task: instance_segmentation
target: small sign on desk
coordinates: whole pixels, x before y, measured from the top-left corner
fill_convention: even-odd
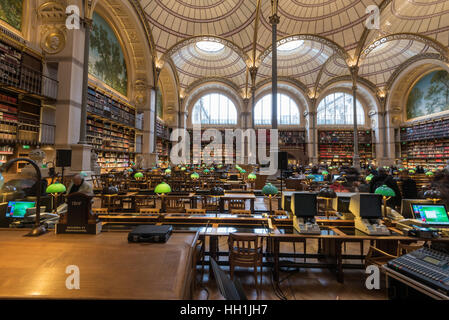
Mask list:
[[[67,204],[68,206],[67,213],[61,217],[60,222],[56,226],[56,234],[65,234],[69,233],[76,234],[99,234],[101,231],[101,223],[96,215],[92,214],[92,196],[81,193],[72,193],[67,198]]]

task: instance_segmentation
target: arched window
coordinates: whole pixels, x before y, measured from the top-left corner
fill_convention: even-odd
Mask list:
[[[237,124],[237,110],[234,103],[227,97],[225,95],[217,93],[211,93],[213,94],[208,94],[200,98],[196,103],[193,108],[192,115],[192,124],[205,124],[228,125],[233,125]]]
[[[277,99],[277,116],[279,125],[299,125],[300,122],[299,109],[295,101],[287,95],[283,94],[278,94]],[[255,106],[254,113],[254,117],[255,125],[271,125],[272,94],[268,94],[258,101]]]
[[[354,123],[353,118],[354,115],[353,110],[353,96],[350,94],[339,92],[333,93],[325,97],[320,103],[317,110],[317,125],[350,125]],[[364,110],[359,101],[357,99],[356,103],[357,113],[357,123],[361,125],[365,124],[365,117]]]

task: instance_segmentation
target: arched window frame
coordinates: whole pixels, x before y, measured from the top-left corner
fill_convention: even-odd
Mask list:
[[[210,92],[201,96],[195,103],[192,108],[192,116],[191,121],[194,126],[196,124],[207,125],[234,126],[238,124],[238,110],[233,100],[226,95],[222,93],[218,92]],[[218,99],[219,105],[215,111],[218,116],[213,118],[208,121],[203,118],[204,113],[198,113],[197,109],[201,103],[209,104],[202,107],[212,115],[213,99]]]
[[[353,98],[352,94],[345,92],[341,91],[338,91],[327,94],[319,103],[317,109],[317,126],[349,126],[353,125]],[[357,99],[357,121],[358,125],[365,125],[366,119],[365,115],[365,111],[359,99]],[[338,112],[338,106],[336,106],[335,101],[342,98],[345,104],[344,105],[344,113]]]
[[[278,95],[278,125],[283,126],[300,125],[300,110],[299,106],[296,101],[287,94],[280,92]],[[260,98],[257,102],[253,110],[254,114],[254,124],[257,126],[271,125],[271,116],[272,94],[268,93]]]

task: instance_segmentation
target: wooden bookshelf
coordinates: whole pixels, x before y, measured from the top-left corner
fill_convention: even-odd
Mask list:
[[[354,153],[354,139],[353,130],[322,130],[318,132],[318,145],[319,161],[330,164],[330,163],[342,165],[352,165]],[[366,163],[373,160],[374,156],[372,139],[373,135],[372,130],[358,130],[359,146],[359,155],[362,163]]]
[[[122,170],[130,166],[131,162],[135,161],[136,145],[136,112],[134,107],[121,100],[109,92],[89,86],[88,91],[88,98],[87,109],[88,115],[87,122],[86,135],[88,142],[98,154],[98,159],[97,163],[101,166],[103,172],[113,169]]]
[[[414,166],[418,165],[429,166],[439,166],[444,165],[449,159],[449,118],[442,118],[430,121],[417,122],[400,128],[401,159],[404,165],[409,165]]]

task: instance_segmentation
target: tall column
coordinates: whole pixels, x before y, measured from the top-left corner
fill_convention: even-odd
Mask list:
[[[87,118],[87,105],[88,83],[88,74],[90,42],[90,35],[92,27],[92,20],[85,17],[83,20],[84,29],[85,33],[84,36],[85,37],[84,44],[84,57],[82,91],[81,111],[80,126],[80,136],[78,144],[82,145],[87,144],[86,136]]]
[[[304,116],[308,117],[307,138],[308,138],[307,143],[307,151],[309,159],[309,163],[316,164],[318,164],[318,150],[317,137],[316,116],[316,112],[312,111],[313,112],[306,112]],[[316,102],[316,98],[311,98],[312,101],[311,104],[313,110]]]
[[[353,82],[352,88],[353,102],[353,120],[354,126],[353,131],[354,129],[354,149],[353,166],[358,169],[360,169],[360,163],[358,135],[357,111],[357,82],[356,80],[358,71],[358,67],[351,67],[351,71]]]
[[[272,16],[270,16],[269,20],[272,26],[272,129],[278,129],[277,116],[277,80],[278,75],[277,68],[277,25],[280,21],[280,18],[277,13],[278,5],[278,0],[271,0],[272,8]]]
[[[250,109],[251,117],[251,128],[255,129],[255,125],[254,110],[255,106],[256,84],[256,80],[258,68],[255,66],[251,66],[249,69],[251,77],[252,84],[251,85],[251,111]]]

